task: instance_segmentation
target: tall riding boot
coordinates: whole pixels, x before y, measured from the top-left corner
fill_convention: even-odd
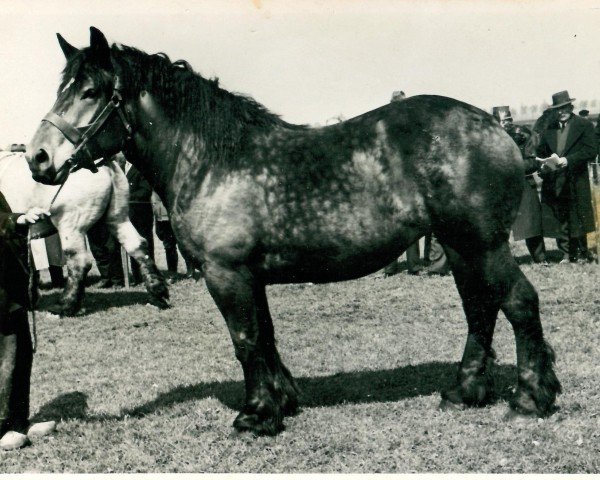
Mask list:
[[[64,288],[65,284],[65,280],[63,272],[63,267],[61,266],[50,265],[48,269],[50,274],[51,282],[53,288]]]
[[[167,268],[170,274],[175,275],[177,274],[178,260],[178,254],[176,246],[172,248],[165,249]]]

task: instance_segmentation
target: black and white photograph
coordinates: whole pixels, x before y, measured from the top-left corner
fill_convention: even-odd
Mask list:
[[[135,0],[0,0],[0,474],[363,474],[420,475],[600,474],[600,260],[600,1],[528,0]]]

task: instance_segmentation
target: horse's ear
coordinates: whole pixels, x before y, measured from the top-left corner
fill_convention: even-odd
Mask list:
[[[59,44],[67,60],[70,60],[79,50],[71,45],[58,33],[57,32],[57,36]]]
[[[101,64],[107,68],[111,66],[110,55],[110,48],[106,39],[103,33],[95,27],[91,26],[90,29],[90,48],[96,60],[100,61]]]

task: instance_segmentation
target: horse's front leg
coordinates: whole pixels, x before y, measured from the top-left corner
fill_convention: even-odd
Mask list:
[[[148,253],[148,249],[147,242],[139,234],[131,222],[128,220],[116,223],[110,222],[109,227],[129,256],[140,265],[140,272],[144,281],[145,286],[150,296],[150,302],[154,305],[162,309],[169,308],[169,291],[165,279],[156,266],[154,261]]]
[[[63,251],[66,259],[67,271],[67,276],[66,285],[58,304],[49,308],[49,311],[56,313],[62,316],[73,316],[80,310],[84,295],[84,281],[92,265],[90,256],[86,248],[85,239],[84,235],[80,232],[76,231],[71,231],[67,233],[59,231]]]
[[[250,431],[259,435],[274,435],[284,429],[283,416],[296,414],[298,389],[289,371],[283,364],[276,349],[273,326],[266,297],[265,286],[256,280],[246,266],[225,266],[207,260],[204,273],[207,287],[225,319],[234,345],[236,357],[242,365],[245,382],[246,396],[245,405],[235,420],[233,426],[240,431]]]

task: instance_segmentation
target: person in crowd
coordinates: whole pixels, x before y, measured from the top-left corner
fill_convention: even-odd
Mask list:
[[[177,278],[178,254],[175,236],[170,223],[168,212],[156,192],[152,192],[151,199],[156,234],[158,238],[163,244],[167,266],[167,278],[172,281]]]
[[[30,306],[27,243],[27,226],[50,214],[37,206],[24,213],[12,213],[3,195],[0,192],[0,381],[0,448],[6,450],[21,448],[28,443],[31,373],[33,358],[33,349],[28,320],[27,310]],[[44,434],[50,433],[54,428],[54,422],[46,422],[38,432]]]
[[[124,274],[121,259],[121,254],[120,245],[117,239],[110,231],[105,222],[101,219],[87,231],[88,244],[100,275],[100,279],[96,286],[100,288],[110,288],[115,287],[119,288],[124,286]],[[112,158],[123,170],[125,167],[125,160],[123,154],[117,154]]]
[[[153,192],[151,198],[154,217],[156,235],[163,244],[167,265],[167,277],[171,283],[177,279],[178,275],[178,262],[179,258],[176,239],[171,226],[169,215],[160,198],[156,192]],[[186,265],[186,278],[198,278],[199,274],[193,267],[191,262],[184,256],[184,260]]]
[[[450,269],[445,252],[441,244],[433,234],[428,234],[425,236],[424,253],[424,260],[427,266],[425,271],[427,275],[440,275],[442,276],[450,274]]]
[[[146,240],[149,254],[154,261],[154,244],[153,229],[154,217],[151,200],[152,194],[152,188],[139,171],[130,163],[126,162],[125,167],[125,171],[129,185],[130,196],[129,201],[129,216],[131,222],[141,236]],[[142,279],[139,265],[135,262],[131,262],[131,266],[133,285],[141,283]]]
[[[120,245],[118,241],[110,231],[105,222],[101,219],[88,230],[87,235],[89,247],[100,275],[100,279],[96,286],[100,288],[124,287],[124,274],[121,261]]]
[[[541,135],[537,156],[547,160],[542,163],[540,170],[542,181],[542,202],[549,206],[562,228],[556,244],[563,255],[561,262],[593,261],[594,257],[587,247],[586,234],[595,230],[595,224],[588,170],[588,164],[594,161],[598,149],[593,124],[589,121],[574,114],[573,100],[566,90],[553,94],[550,108],[557,111],[558,121],[548,127]]]
[[[541,184],[541,180],[537,174],[537,165],[531,161],[531,165],[526,166],[526,187],[523,194],[516,219],[512,227],[514,241],[525,240],[527,248],[532,258],[535,263],[546,263],[546,256],[543,233],[542,220],[542,209],[538,193],[538,188]],[[510,110],[509,106],[497,106],[492,108],[492,114],[499,123],[515,142],[523,154],[523,150],[531,135],[531,131],[528,127],[515,125]]]

